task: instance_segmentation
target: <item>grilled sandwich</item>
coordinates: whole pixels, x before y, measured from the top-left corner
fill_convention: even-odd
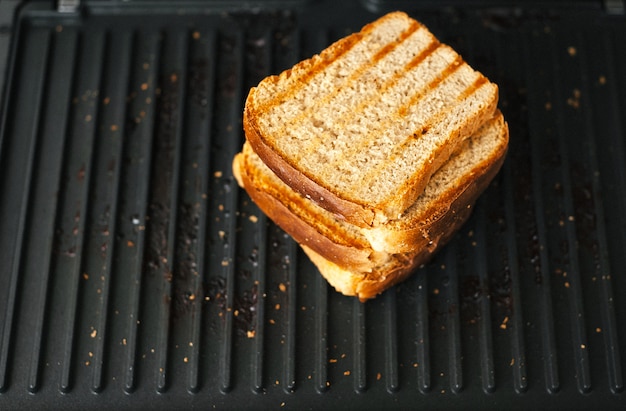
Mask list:
[[[298,242],[331,285],[344,294],[357,296],[362,300],[372,298],[392,285],[402,280],[418,266],[424,263],[450,238],[469,216],[476,200],[500,169],[508,147],[508,127],[501,113],[497,111],[493,117],[480,127],[474,135],[466,139],[458,151],[432,176],[423,192],[400,218],[375,227],[360,227],[339,218],[285,184],[260,158],[246,142],[241,153],[237,155],[233,163],[233,171],[240,185],[244,187],[258,207]]]
[[[268,77],[250,91],[244,109],[244,127],[247,140],[262,161],[291,188],[343,220],[360,227],[374,227],[400,218],[424,190],[430,178],[496,110],[499,89],[484,76],[470,67],[452,48],[439,42],[427,28],[402,12],[392,12],[367,25],[359,32],[341,39],[317,55],[276,76]]]

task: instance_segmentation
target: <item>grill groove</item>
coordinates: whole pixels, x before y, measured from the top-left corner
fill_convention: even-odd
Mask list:
[[[41,355],[45,334],[47,299],[49,286],[54,234],[54,224],[58,202],[54,200],[56,193],[59,189],[61,172],[61,162],[56,160],[63,157],[64,139],[53,140],[42,139],[37,162],[41,168],[47,170],[47,174],[43,176],[39,175],[33,179],[33,203],[38,204],[49,202],[49,208],[33,208],[31,217],[36,223],[30,225],[28,235],[29,240],[28,249],[45,250],[38,267],[29,259],[24,262],[24,277],[41,269],[40,287],[37,293],[38,297],[31,358],[27,388],[31,392],[36,392],[39,388],[41,368]],[[64,65],[74,61],[76,41],[75,33],[60,33],[52,37],[51,47],[57,52],[51,54],[50,71],[49,78],[60,78],[61,80],[49,85],[46,91],[46,104],[41,128],[65,136],[66,123],[57,121],[58,118],[66,118],[70,101],[70,88],[66,86],[70,81],[72,70],[64,70]],[[65,104],[54,104],[53,101],[61,101]]]
[[[12,120],[13,127],[23,130],[24,147],[20,147],[25,153],[13,153],[16,157],[3,157],[9,161],[14,158],[24,158],[26,163],[19,165],[9,165],[7,169],[12,170],[18,167],[13,178],[24,183],[17,186],[4,187],[3,193],[17,203],[8,204],[7,209],[2,210],[2,217],[6,219],[3,226],[6,233],[11,233],[12,241],[8,244],[2,244],[6,254],[2,256],[9,270],[9,283],[7,289],[6,304],[0,349],[0,391],[7,389],[9,360],[14,329],[14,324],[21,267],[23,257],[24,233],[27,222],[28,205],[31,192],[30,185],[32,179],[37,141],[38,127],[46,78],[46,71],[49,51],[50,35],[44,30],[33,32],[26,48],[23,52],[23,60],[33,63],[36,70],[32,83],[26,79],[19,83],[19,92],[17,97],[16,104],[28,105],[32,104],[32,115],[27,111]],[[17,213],[17,218],[13,217]]]
[[[593,171],[592,184],[592,194],[597,224],[596,229],[599,253],[597,270],[596,274],[601,279],[599,291],[599,297],[602,304],[602,327],[601,332],[603,333],[608,377],[611,391],[615,393],[620,392],[624,389],[622,370],[622,364],[620,352],[616,349],[619,345],[619,339],[617,333],[617,322],[614,304],[613,281],[610,280],[612,272],[609,259],[609,244],[606,224],[605,203],[602,199],[601,177],[596,144],[598,138],[594,126],[595,116],[590,111],[586,111],[585,131],[589,137],[589,155],[590,167]],[[594,78],[588,65],[586,58],[600,58],[605,57],[607,74],[608,78],[615,79],[612,57],[610,51],[610,36],[602,36],[603,56],[596,56],[593,52],[595,46],[590,46],[588,40],[579,37],[579,42],[585,46],[581,48],[581,60],[582,75],[590,79]],[[582,95],[584,106],[591,108],[593,91],[587,80],[582,85]],[[614,122],[611,126],[618,127]],[[606,98],[595,95],[596,98]]]
[[[542,152],[540,137],[530,135],[531,179],[531,195],[533,199],[533,215],[536,232],[532,233],[531,244],[534,262],[535,278],[538,288],[538,299],[543,315],[539,318],[541,330],[541,338],[545,384],[546,390],[550,393],[556,393],[560,388],[560,382],[557,364],[558,359],[555,338],[553,309],[551,291],[551,281],[548,265],[548,249],[546,219],[544,215],[545,203],[542,191],[542,168],[541,164]],[[545,83],[544,76],[530,76],[532,62],[544,54],[543,43],[539,43],[537,48],[531,51],[532,37],[527,35],[523,44],[524,65],[526,76],[525,83],[528,87],[528,107],[545,107],[545,101],[539,97],[543,95]],[[528,122],[529,129],[544,130],[541,116],[542,112],[539,112],[539,116],[529,115]]]
[[[105,377],[106,345],[109,341],[109,337],[110,311],[114,240],[117,235],[116,223],[118,204],[118,197],[121,174],[123,139],[118,129],[120,124],[124,124],[124,103],[129,85],[128,81],[130,66],[130,37],[126,34],[108,33],[104,72],[106,76],[103,83],[99,118],[100,128],[97,132],[94,165],[95,174],[92,182],[94,195],[111,200],[107,201],[91,200],[90,225],[91,231],[86,248],[90,254],[85,270],[88,277],[84,279],[86,294],[93,297],[98,303],[94,309],[96,320],[95,329],[99,331],[91,348],[93,356],[92,365],[91,390],[100,393],[106,384]],[[110,77],[116,71],[120,81]]]

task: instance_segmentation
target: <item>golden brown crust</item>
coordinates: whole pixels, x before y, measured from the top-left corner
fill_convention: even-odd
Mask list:
[[[261,186],[255,184],[254,172],[250,172],[246,166],[244,156],[240,152],[233,161],[233,170],[238,182],[246,191],[258,207],[273,221],[286,232],[292,236],[298,243],[309,247],[332,261],[341,262],[349,269],[361,271],[370,271],[372,264],[369,258],[372,253],[372,249],[354,246],[358,244],[340,244],[317,231],[315,227],[298,217],[282,202],[273,196]],[[290,202],[297,201],[297,195],[290,198]]]
[[[455,187],[429,203],[429,207],[418,216],[398,220],[391,224],[374,228],[361,230],[371,243],[376,243],[372,246],[376,251],[396,253],[411,252],[419,243],[419,239],[424,239],[428,242],[437,243],[442,234],[451,226],[453,220],[460,218],[464,220],[463,214],[468,213],[477,199],[488,186],[499,171],[505,159],[508,147],[508,127],[499,111],[492,121],[497,122],[500,142],[496,150],[473,168],[472,173],[462,176]]]
[[[318,269],[321,275],[339,292],[345,295],[358,297],[361,303],[373,298],[394,285],[403,281],[411,275],[416,268],[428,261],[432,254],[429,250],[420,250],[410,254],[397,256],[383,269],[368,273],[364,273],[343,268],[326,259],[306,246],[300,246]]]
[[[338,217],[359,226],[372,226],[376,218],[376,211],[371,209],[341,198],[309,178],[295,168],[270,147],[266,144],[250,119],[254,117],[249,114],[249,108],[247,103],[243,120],[246,138],[254,150],[264,162],[278,177],[295,190]]]
[[[488,105],[481,108],[477,115],[465,122],[462,127],[455,132],[456,136],[450,140],[448,144],[443,144],[437,149],[432,151],[430,158],[424,168],[416,171],[413,175],[399,190],[397,196],[391,198],[389,202],[380,205],[381,208],[387,210],[399,209],[406,210],[412,205],[424,190],[431,176],[450,158],[452,154],[458,150],[466,138],[470,137],[480,126],[493,116],[497,108],[498,97],[497,87],[490,82],[487,87],[494,87],[495,93],[495,99],[490,100]],[[481,75],[480,79],[485,79]]]

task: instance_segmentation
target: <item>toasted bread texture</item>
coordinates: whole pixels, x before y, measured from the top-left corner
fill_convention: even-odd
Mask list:
[[[499,110],[433,175],[424,191],[402,217],[375,227],[363,228],[345,221],[311,201],[306,197],[292,189],[273,173],[247,144],[233,162],[233,169],[239,183],[262,210],[298,242],[330,283],[341,292],[348,295],[355,295],[362,299],[370,298],[402,279],[439,249],[468,218],[479,195],[483,192],[500,169],[508,147],[508,126]]]
[[[360,227],[373,227],[400,218],[424,190],[430,178],[495,111],[498,99],[498,87],[473,69],[451,48],[440,43],[425,27],[402,12],[394,12],[384,16],[355,33],[333,44],[319,54],[276,76],[268,77],[250,91],[245,105],[243,122],[247,140],[266,165],[291,188],[343,220]]]

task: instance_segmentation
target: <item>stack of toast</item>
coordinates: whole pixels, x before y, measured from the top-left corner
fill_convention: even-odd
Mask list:
[[[367,25],[360,31],[337,41],[319,54],[301,62],[277,76],[270,76],[250,90],[244,110],[245,144],[233,161],[233,172],[239,183],[263,212],[297,241],[328,282],[343,294],[356,296],[363,301],[372,298],[405,278],[432,256],[468,218],[476,200],[500,169],[508,148],[508,127],[498,107],[498,87],[470,66],[452,48],[439,42],[426,27],[402,12],[392,12]]]

